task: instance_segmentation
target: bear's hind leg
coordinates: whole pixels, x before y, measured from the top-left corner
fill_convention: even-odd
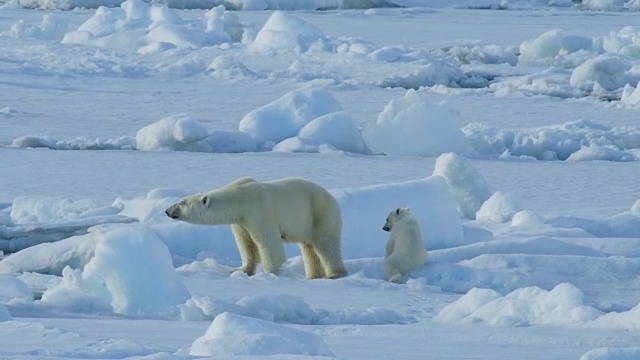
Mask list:
[[[321,261],[312,245],[307,243],[299,243],[300,247],[303,258],[305,269],[306,279],[312,279],[321,278],[325,277],[325,273]]]
[[[326,277],[333,279],[344,277],[347,273],[342,260],[341,247],[335,245],[335,240],[323,241],[327,239],[323,239],[313,244],[313,247],[323,266]]]
[[[240,270],[251,276],[255,274],[256,265],[260,260],[258,249],[255,244],[248,231],[239,225],[235,224],[231,224],[231,229],[236,241],[241,258],[242,266]]]
[[[384,260],[383,269],[384,275],[386,280],[390,282],[397,283],[401,283],[403,275],[396,263],[399,260],[392,256]]]

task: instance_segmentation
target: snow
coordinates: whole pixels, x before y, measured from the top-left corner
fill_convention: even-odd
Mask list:
[[[145,1],[0,0],[0,159],[0,357],[15,359],[54,359],[327,358],[362,359],[453,359],[638,359],[640,243],[640,134],[637,119],[640,72],[640,30],[637,26],[637,0],[572,2],[568,0],[342,1],[237,0]],[[287,260],[278,276],[259,270],[251,277],[237,271],[241,260],[229,226],[197,226],[168,219],[163,210],[184,196],[217,188],[243,175],[265,181],[286,177],[303,177],[321,184],[336,197],[343,213],[342,252],[348,274],[345,278],[306,280],[298,245],[285,245]],[[409,206],[419,222],[430,260],[400,284],[385,282],[382,269],[387,233],[381,230],[387,213],[398,206]]]
[[[246,317],[225,312],[216,317],[204,335],[194,341],[189,352],[191,356],[205,356],[224,357],[240,355],[254,355],[267,356],[284,354],[335,357],[334,355],[322,339],[317,335],[283,325],[276,324],[261,320]]]

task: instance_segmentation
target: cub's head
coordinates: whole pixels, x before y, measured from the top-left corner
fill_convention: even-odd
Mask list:
[[[382,229],[387,232],[391,231],[392,227],[396,223],[401,219],[408,215],[410,215],[410,209],[407,207],[398,207],[389,213],[389,215],[387,216],[385,224]]]
[[[209,212],[208,210],[211,205],[211,195],[199,193],[185,197],[165,210],[165,214],[170,218],[183,221],[194,224],[211,224]]]

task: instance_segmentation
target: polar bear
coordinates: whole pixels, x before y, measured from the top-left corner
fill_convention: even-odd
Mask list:
[[[334,197],[321,186],[303,179],[289,178],[266,182],[260,182],[248,177],[243,177],[217,189],[208,192],[188,196],[166,209],[165,214],[171,218],[194,224],[215,225],[230,224],[240,253],[242,264],[241,270],[250,276],[255,273],[257,263],[261,262],[265,272],[278,274],[285,260],[284,243],[298,243],[302,253],[307,279],[344,277],[347,273],[342,260],[341,245],[342,221],[340,208]]]
[[[390,237],[386,245],[384,264],[383,269],[386,280],[395,283],[400,283],[404,275],[422,266],[426,263],[428,255],[423,242],[418,222],[413,218],[409,208],[404,207],[399,207],[390,212],[382,229],[390,233]]]

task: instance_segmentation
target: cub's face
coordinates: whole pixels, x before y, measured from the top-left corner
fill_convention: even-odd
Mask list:
[[[382,229],[385,231],[390,232],[393,227],[394,224],[399,220],[408,214],[409,214],[410,210],[409,208],[403,207],[398,207],[389,213],[389,215],[387,216],[385,224]]]
[[[207,217],[207,210],[210,206],[211,200],[210,196],[206,194],[193,194],[182,199],[178,202],[165,210],[165,214],[170,218],[183,221],[194,224],[208,224]]]

